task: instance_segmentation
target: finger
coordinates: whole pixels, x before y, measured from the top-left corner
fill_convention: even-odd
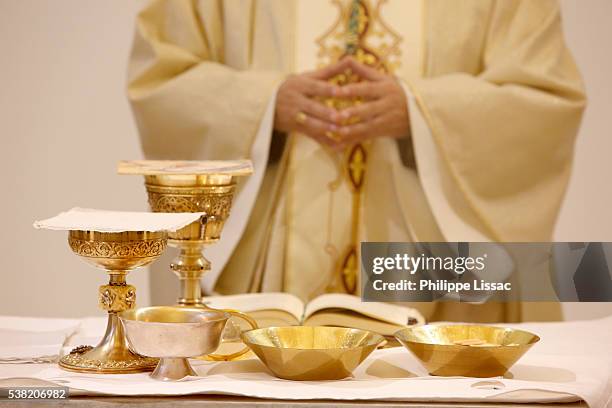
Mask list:
[[[380,116],[368,121],[340,127],[338,131],[342,141],[343,146],[346,146],[376,137],[382,127],[383,123]]]
[[[303,121],[297,121],[297,130],[302,133],[315,138],[326,138],[326,134],[329,132],[338,132],[339,128],[337,125],[324,121],[312,116],[306,115]]]
[[[306,73],[306,75],[314,79],[326,80],[344,72],[349,66],[350,61],[343,59],[340,61],[320,69],[312,71]]]
[[[359,62],[353,57],[347,57],[345,58],[348,63],[348,67],[352,69],[357,75],[366,80],[375,82],[384,80],[388,76],[383,73],[372,67],[366,65]]]
[[[327,132],[329,133],[323,134],[319,134],[309,135],[313,140],[317,141],[320,145],[328,147],[332,149],[333,150],[338,150],[338,144],[339,142],[332,137],[331,138],[331,133]]]
[[[331,124],[339,122],[339,116],[338,112],[334,109],[326,106],[321,103],[308,98],[303,96],[302,95],[298,101],[298,106],[300,106],[302,112],[303,112],[309,116]]]
[[[331,133],[329,131],[325,133],[312,132],[308,133],[304,132],[305,135],[314,140],[321,145],[328,147],[334,150],[337,150],[338,141],[331,137]]]
[[[338,143],[338,141],[331,137],[331,135],[338,132],[338,126],[330,124],[313,117],[309,117],[307,121],[300,125],[298,131],[317,141],[319,143],[323,145],[335,148]]]
[[[311,97],[332,97],[337,94],[339,91],[337,86],[325,81],[312,78],[304,76],[299,83],[299,88],[302,94]]]
[[[358,83],[350,84],[340,87],[339,91],[341,96],[346,97],[352,97],[356,98],[359,97],[367,99],[377,99],[384,95],[384,89],[376,82],[360,82]]]
[[[371,102],[367,102],[344,109],[339,114],[341,122],[346,122],[352,118],[358,119],[360,122],[364,122],[383,114],[388,110],[388,101],[380,99]]]

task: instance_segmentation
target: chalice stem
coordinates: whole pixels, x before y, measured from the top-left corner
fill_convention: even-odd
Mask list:
[[[98,359],[109,361],[118,361],[135,359],[134,353],[130,351],[123,327],[116,312],[108,312],[108,315],[106,331],[101,341],[91,352],[95,351]]]
[[[133,308],[135,304],[135,287],[126,284],[126,277],[129,270],[107,270],[109,277],[109,283],[100,287],[99,294],[100,307],[107,311],[107,324],[105,333],[99,344],[91,350],[85,353],[83,357],[91,360],[109,363],[110,362],[116,362],[123,363],[141,360],[140,356],[130,350],[123,326],[119,320],[118,313]]]
[[[133,308],[135,304],[135,288],[125,282],[129,270],[108,270],[109,278],[109,283],[100,288],[100,305],[102,309],[106,310],[108,314],[106,331],[101,341],[92,351],[97,351],[99,357],[103,357],[107,360],[121,360],[131,355],[123,327],[118,318],[118,313]]]
[[[202,243],[185,242],[180,243],[180,253],[177,259],[172,263],[171,267],[175,274],[179,277],[180,285],[180,296],[177,304],[185,306],[203,306],[202,300],[201,279],[204,273],[210,270],[210,263],[202,254],[203,247]]]

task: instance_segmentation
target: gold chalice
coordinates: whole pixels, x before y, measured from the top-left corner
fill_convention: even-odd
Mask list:
[[[227,161],[161,161],[146,160],[142,161],[123,161],[118,164],[118,173],[128,175],[144,175],[149,204],[152,212],[175,213],[204,213],[200,220],[192,223],[177,231],[169,233],[169,245],[179,249],[179,255],[171,264],[171,270],[178,276],[180,283],[180,295],[177,301],[178,305],[213,310],[203,303],[202,298],[201,280],[204,274],[211,269],[211,264],[202,253],[205,247],[219,241],[225,222],[229,216],[236,187],[236,177],[250,175],[253,171],[251,162],[247,160]],[[227,355],[207,355],[210,360],[229,360],[237,358],[249,351],[248,347],[244,347],[241,351]],[[224,311],[247,322],[254,329],[258,328],[256,322],[247,315],[239,311],[225,309]]]
[[[99,306],[109,314],[106,331],[101,341],[96,347],[86,346],[79,346],[60,359],[59,365],[63,368],[71,371],[101,373],[131,373],[151,370],[157,365],[157,359],[142,356],[131,351],[126,340],[123,327],[120,323],[118,313],[131,309],[135,306],[136,294],[135,287],[126,283],[126,277],[129,271],[151,263],[163,253],[167,244],[167,232],[102,232],[73,230],[69,232],[68,242],[73,252],[89,263],[108,272],[110,278],[109,283],[99,288]]]

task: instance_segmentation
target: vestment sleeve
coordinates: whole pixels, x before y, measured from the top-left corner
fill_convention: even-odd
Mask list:
[[[190,0],[159,0],[151,2],[138,16],[135,37],[129,65],[128,95],[138,128],[145,157],[149,159],[229,159],[248,158],[262,118],[277,84],[284,75],[279,72],[255,70],[248,66],[248,54],[242,67],[232,67],[224,62],[224,12],[220,2],[198,2]],[[249,53],[250,40],[246,38],[241,43],[245,53]],[[251,8],[246,8],[245,13],[249,13]]]
[[[525,241],[550,240],[570,176],[574,143],[586,102],[580,75],[564,42],[558,2],[551,0],[499,0],[493,7],[482,58],[482,69],[479,74],[453,73],[427,77],[411,82],[410,87],[428,131],[413,131],[413,141],[419,175],[433,212],[447,241],[464,240],[465,223],[487,239],[502,241]]]

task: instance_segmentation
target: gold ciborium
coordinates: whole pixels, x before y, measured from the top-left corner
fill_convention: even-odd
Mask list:
[[[157,363],[157,359],[141,356],[131,351],[125,336],[124,329],[119,320],[118,313],[131,309],[135,306],[136,294],[135,287],[126,283],[126,277],[129,271],[148,264],[158,258],[167,246],[167,232],[103,232],[71,230],[69,234],[68,241],[73,252],[89,263],[108,272],[110,278],[108,284],[99,287],[99,306],[109,314],[106,331],[101,341],[96,347],[86,346],[79,346],[60,359],[59,365],[63,368],[71,371],[101,373],[127,373],[147,371],[154,369]]]
[[[211,264],[203,255],[204,248],[218,241],[230,212],[236,188],[236,177],[250,175],[253,171],[251,162],[247,160],[231,161],[145,161],[120,161],[118,168],[118,174],[144,175],[149,204],[152,212],[173,213],[205,213],[200,219],[175,232],[169,232],[169,245],[179,249],[179,255],[171,264],[171,270],[180,280],[180,294],[177,301],[178,305],[198,308],[211,309],[202,302],[201,278],[211,269]],[[244,354],[250,350],[246,347],[239,352],[227,355],[207,355],[210,360],[231,360]],[[244,320],[254,329],[258,328],[254,320],[242,312],[225,309],[229,314]]]

